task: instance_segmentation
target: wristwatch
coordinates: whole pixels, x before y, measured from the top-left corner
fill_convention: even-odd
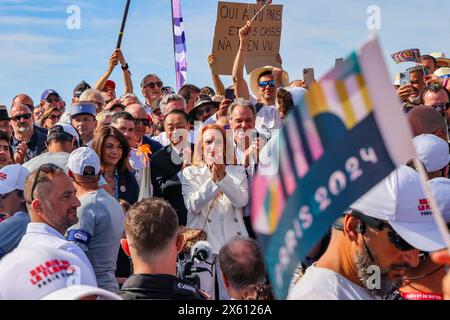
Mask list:
[[[127,62],[124,67],[122,64],[121,68],[124,70],[130,69],[129,68],[129,66]]]

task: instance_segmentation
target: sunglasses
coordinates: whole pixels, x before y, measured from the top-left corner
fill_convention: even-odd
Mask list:
[[[141,124],[145,126],[150,126],[150,120],[145,118],[141,119],[137,118],[134,118],[135,125],[139,125]]]
[[[381,220],[363,215],[363,214],[355,214],[362,222],[366,224],[370,227],[375,229],[379,231],[386,229],[388,233],[388,239],[398,250],[403,251],[408,251],[416,249],[407,242],[387,223]]]
[[[27,113],[27,114],[18,115],[10,118],[12,119],[10,120],[17,122],[21,120],[22,119],[28,120],[29,119],[33,116],[32,115],[31,113]]]
[[[160,88],[163,86],[163,83],[160,81],[156,82],[150,82],[144,85],[143,88],[150,87],[152,89],[154,89],[156,85],[157,86]]]
[[[47,164],[44,164],[39,167],[33,181],[31,191],[30,199],[31,198],[30,204],[34,199],[34,192],[37,185],[39,181],[39,177],[41,172],[45,173],[46,174],[51,174],[57,171],[57,170],[61,170],[62,172],[62,169],[58,167],[58,166],[51,163]]]
[[[10,192],[5,194],[0,194],[0,200],[4,200],[8,198],[11,194],[15,192],[17,190],[14,190]]]
[[[59,97],[50,97],[45,100],[49,103],[58,102],[62,101],[61,100],[61,98]]]
[[[213,109],[213,107],[209,106],[208,106],[204,108],[200,108],[195,111],[196,116],[200,116],[204,114],[204,113],[209,114]]]
[[[268,84],[271,88],[275,87],[275,80],[272,80],[268,81],[262,81],[258,83],[258,86],[262,88],[265,88]]]
[[[439,103],[432,105],[433,108],[440,112],[442,112],[448,110],[450,107],[450,103]]]
[[[49,118],[53,121],[58,121],[60,119],[61,115],[50,115]]]

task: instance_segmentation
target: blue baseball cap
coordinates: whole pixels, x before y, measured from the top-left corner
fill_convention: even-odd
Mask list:
[[[45,100],[47,99],[49,95],[53,94],[58,96],[59,98],[60,96],[55,90],[51,89],[48,89],[44,91],[41,95],[41,101]]]
[[[69,110],[70,110],[71,118],[77,115],[83,114],[87,114],[91,115],[95,117],[97,113],[96,111],[96,107],[97,106],[92,103],[88,102],[79,102],[81,103],[76,103],[72,104]]]

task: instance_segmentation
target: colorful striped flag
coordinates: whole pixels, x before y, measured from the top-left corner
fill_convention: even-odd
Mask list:
[[[364,44],[359,55],[355,52],[323,77],[321,81],[310,86],[309,92],[295,102],[284,127],[273,137],[261,152],[260,160],[271,156],[271,164],[278,170],[266,171],[260,166],[253,182],[251,210],[252,223],[264,250],[267,267],[274,293],[278,299],[286,297],[293,272],[298,263],[305,257],[330,228],[332,224],[351,204],[368,191],[398,166],[415,157],[410,132],[392,88],[379,45],[376,39]]]
[[[177,91],[184,85],[187,79],[187,73],[186,42],[181,9],[181,0],[172,0],[172,9],[173,27],[174,49],[175,63],[176,79]]]

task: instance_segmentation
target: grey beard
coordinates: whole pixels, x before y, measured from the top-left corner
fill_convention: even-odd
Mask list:
[[[359,279],[365,288],[373,294],[383,298],[386,297],[393,292],[394,289],[401,287],[403,279],[393,280],[389,278],[389,270],[381,270],[381,266],[380,269],[381,273],[379,276],[379,286],[371,286],[372,279],[371,278],[375,276],[373,272],[368,272],[368,268],[371,266],[376,265],[378,266],[376,257],[373,253],[375,261],[372,261],[365,247],[363,247],[361,252],[357,253],[355,259],[355,263],[357,271],[357,275]]]
[[[18,132],[23,133],[27,131],[29,131],[30,127],[29,129],[29,126],[22,126],[18,128]]]

